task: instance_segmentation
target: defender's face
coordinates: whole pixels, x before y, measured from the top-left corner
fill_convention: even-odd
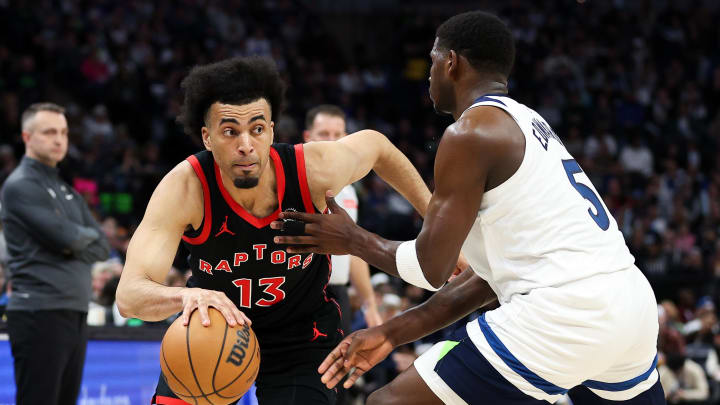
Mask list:
[[[38,111],[28,124],[22,135],[26,145],[26,152],[28,156],[37,160],[49,166],[54,167],[63,160],[66,155],[68,147],[68,127],[65,115],[51,111]]]
[[[448,106],[451,101],[451,86],[448,81],[446,73],[444,70],[447,62],[448,54],[437,49],[438,40],[436,37],[434,45],[430,53],[432,64],[430,70],[429,83],[430,81],[429,91],[430,99],[432,100],[435,111],[439,113],[449,113],[450,108]]]
[[[324,113],[320,113],[315,116],[312,127],[307,130],[305,134],[305,142],[318,141],[335,141],[342,138],[346,135],[346,124],[344,119],[338,116],[329,115]]]
[[[211,151],[223,175],[233,179],[234,185],[239,188],[251,188],[257,185],[261,175],[268,166],[270,147],[273,141],[273,131],[274,123],[271,119],[271,109],[269,103],[264,99],[259,99],[250,103],[242,105],[222,104],[217,102],[212,105],[207,113],[206,126],[202,128],[203,141],[207,149]]]

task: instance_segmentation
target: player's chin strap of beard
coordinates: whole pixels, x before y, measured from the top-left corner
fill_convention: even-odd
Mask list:
[[[396,251],[396,264],[399,276],[405,281],[411,284],[430,291],[436,291],[440,288],[435,288],[427,281],[417,258],[416,245],[416,240],[401,242]]]
[[[283,226],[281,231],[284,235],[295,236],[300,236],[305,235],[305,222],[298,220],[287,218],[283,219]],[[296,212],[298,211],[292,208],[289,208],[284,211],[287,212]]]

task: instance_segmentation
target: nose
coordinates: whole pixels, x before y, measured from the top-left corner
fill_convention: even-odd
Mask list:
[[[250,154],[254,151],[254,147],[252,144],[250,135],[246,132],[237,137],[237,142],[236,149],[240,155],[246,155]]]

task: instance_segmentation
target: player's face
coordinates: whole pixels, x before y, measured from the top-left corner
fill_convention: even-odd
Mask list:
[[[271,111],[269,103],[264,99],[260,99],[253,102],[242,105],[223,104],[216,102],[210,108],[206,122],[206,126],[202,128],[203,141],[207,149],[211,151],[223,175],[231,177],[235,186],[239,188],[251,188],[257,185],[261,175],[268,166],[270,147],[273,141],[273,130],[274,124],[271,120]]]
[[[345,136],[346,134],[346,125],[345,120],[341,117],[320,113],[315,116],[312,127],[305,131],[305,142],[318,141],[335,141]]]
[[[37,160],[49,166],[55,167],[57,163],[63,160],[66,155],[68,147],[68,126],[64,114],[50,111],[38,111],[31,120],[22,135],[26,145],[26,152],[28,156]]]
[[[447,78],[447,74],[444,68],[446,64],[448,56],[448,52],[444,52],[437,49],[438,38],[436,38],[433,48],[430,53],[432,64],[430,70],[429,85],[429,94],[436,112],[441,113],[450,113],[451,108],[449,106],[452,100],[452,88]]]

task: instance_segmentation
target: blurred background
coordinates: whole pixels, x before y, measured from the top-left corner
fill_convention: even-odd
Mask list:
[[[0,185],[24,153],[19,115],[31,102],[50,101],[66,106],[70,132],[70,151],[60,167],[61,175],[85,197],[112,245],[111,259],[93,266],[93,292],[88,321],[94,325],[80,403],[89,404],[109,398],[118,403],[147,403],[157,380],[157,342],[168,322],[150,324],[120,317],[112,302],[128,244],[156,184],[178,162],[202,149],[199,137],[187,137],[175,121],[182,98],[179,83],[191,67],[238,55],[265,55],[274,59],[289,87],[287,110],[274,120],[276,142],[300,143],[306,110],[323,103],[338,104],[348,115],[348,132],[371,127],[384,133],[409,157],[432,188],[434,151],[451,118],[435,115],[427,91],[430,57],[436,27],[449,16],[475,8],[495,12],[511,25],[517,45],[517,57],[510,84],[510,96],[538,111],[548,121],[589,176],[615,218],[639,266],[650,279],[661,307],[660,357],[681,355],[704,367],[708,394],[694,403],[720,404],[720,331],[717,320],[720,286],[720,50],[720,1],[605,0],[481,1],[317,0],[180,0],[174,1],[0,0]],[[416,237],[422,223],[409,204],[373,174],[356,184],[360,198],[360,225],[387,238],[406,240]],[[445,331],[401,349],[363,378],[352,394],[361,402],[365,395],[390,380]],[[428,298],[424,292],[378,273],[372,278],[383,317],[389,317]],[[7,341],[0,341],[0,404],[13,402],[12,365]],[[187,253],[180,250],[167,283],[183,286],[188,273]],[[6,255],[0,237],[0,307],[6,302],[9,289],[1,272]],[[356,307],[354,328],[363,327],[362,308]]]

